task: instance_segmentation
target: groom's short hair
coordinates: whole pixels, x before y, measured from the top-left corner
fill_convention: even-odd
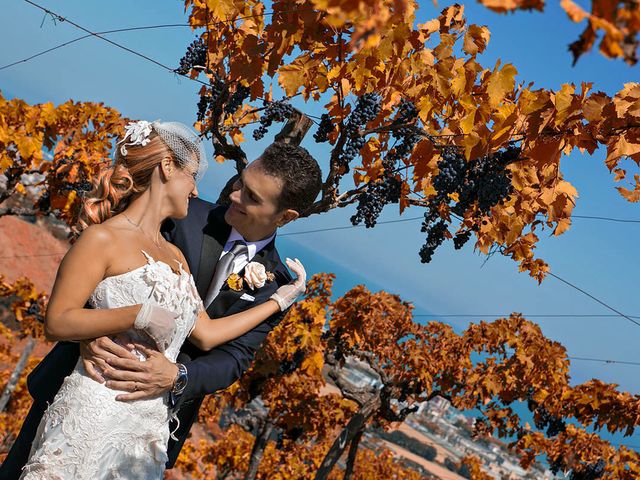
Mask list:
[[[275,142],[266,148],[261,156],[259,165],[266,174],[276,177],[282,182],[282,191],[278,200],[278,206],[280,210],[291,209],[301,213],[311,207],[322,187],[322,179],[320,167],[317,162],[304,147],[281,142]]]

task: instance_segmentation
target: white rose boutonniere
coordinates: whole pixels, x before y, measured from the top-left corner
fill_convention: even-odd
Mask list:
[[[268,279],[268,275],[264,266],[257,262],[250,262],[245,266],[244,280],[249,288],[253,290],[263,287]]]
[[[243,277],[233,272],[227,279],[226,282],[230,289],[237,291],[241,291],[245,286],[250,289],[253,290],[263,287],[267,282],[271,282],[275,280],[275,274],[265,269],[264,265],[257,262],[251,262],[246,265]]]

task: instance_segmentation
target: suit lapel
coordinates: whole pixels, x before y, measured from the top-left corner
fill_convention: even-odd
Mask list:
[[[203,231],[203,239],[199,261],[198,274],[196,281],[196,286],[200,297],[204,299],[214,274],[216,266],[229,236],[231,228],[224,220],[225,207],[218,207],[211,212],[209,220]]]

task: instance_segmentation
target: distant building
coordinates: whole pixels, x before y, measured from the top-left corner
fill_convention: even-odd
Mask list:
[[[380,379],[376,373],[364,362],[352,357],[348,357],[346,360],[344,369],[342,371],[342,377],[348,382],[355,387],[361,388],[371,386],[375,387],[381,385]]]
[[[435,397],[427,402],[423,402],[423,403],[417,413],[433,417],[434,419],[443,417],[446,412],[448,411],[451,406],[450,402],[444,398],[440,397]]]

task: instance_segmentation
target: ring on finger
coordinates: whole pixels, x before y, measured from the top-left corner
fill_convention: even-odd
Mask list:
[[[134,382],[134,386],[133,391],[138,391],[138,387],[137,382]]]

